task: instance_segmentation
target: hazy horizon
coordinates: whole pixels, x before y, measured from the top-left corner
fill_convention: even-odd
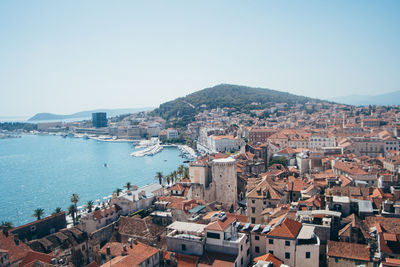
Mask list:
[[[353,95],[376,95],[400,90],[400,50],[400,1],[346,1],[324,2],[320,1],[288,2],[256,1],[248,2],[230,1],[172,2],[154,1],[139,2],[135,1],[74,1],[64,2],[42,1],[0,1],[0,74],[0,93],[2,101],[0,108],[0,117],[26,117],[42,112],[69,114],[85,110],[100,109],[156,107],[160,104],[205,88],[225,83],[272,89],[322,99]]]

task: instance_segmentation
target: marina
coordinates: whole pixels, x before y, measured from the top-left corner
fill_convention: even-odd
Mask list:
[[[46,215],[50,215],[56,207],[60,207],[64,210],[71,204],[70,197],[73,193],[79,194],[80,200],[77,206],[83,206],[90,200],[104,202],[104,197],[109,195],[118,188],[123,189],[127,182],[140,186],[155,182],[154,176],[157,171],[164,173],[170,173],[185,161],[176,147],[163,147],[163,150],[151,157],[130,157],[131,151],[142,150],[136,148],[132,142],[104,142],[91,139],[87,140],[83,138],[62,138],[58,135],[23,135],[19,139],[11,138],[0,140],[0,183],[9,193],[4,195],[0,204],[0,218],[5,221],[12,221],[16,226],[35,220],[32,216],[33,210],[40,207],[44,209]]]

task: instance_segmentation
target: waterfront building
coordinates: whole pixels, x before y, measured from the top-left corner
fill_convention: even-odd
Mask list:
[[[44,219],[37,220],[27,224],[19,226],[10,230],[10,233],[17,236],[21,241],[29,241],[34,239],[38,239],[57,232],[66,227],[67,223],[66,222],[66,212],[60,212],[60,213],[43,218]]]
[[[121,208],[117,205],[115,205],[108,207],[99,209],[94,211],[83,214],[79,221],[78,228],[88,233],[91,233],[115,221],[117,221],[120,215]]]
[[[97,128],[106,127],[107,127],[107,116],[105,112],[95,112],[97,113],[92,113],[92,123],[93,127]]]
[[[121,215],[128,215],[142,209],[146,209],[150,207],[155,199],[163,195],[163,188],[159,183],[154,183],[138,188],[137,187],[132,190],[127,191],[119,194],[114,193],[110,202],[111,206],[115,205],[121,207]]]

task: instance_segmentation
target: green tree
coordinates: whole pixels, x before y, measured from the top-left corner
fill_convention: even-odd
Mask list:
[[[155,178],[157,180],[158,180],[160,185],[161,185],[164,177],[162,173],[163,172],[157,172]]]
[[[184,169],[184,175],[183,173],[184,178],[189,178],[189,169],[190,168],[186,167]]]
[[[127,182],[124,187],[128,190],[129,190],[133,187],[132,186],[130,182]]]
[[[287,158],[284,156],[282,156],[278,158],[274,158],[270,160],[269,165],[270,166],[274,164],[281,164],[285,166],[287,166],[288,162]]]
[[[71,215],[73,221],[73,225],[76,225],[76,221],[77,209],[75,205],[73,204],[71,204],[68,208],[68,215]]]
[[[33,215],[32,213],[32,217],[36,217],[38,221],[39,220],[41,219],[41,218],[44,214],[44,209],[40,208],[36,208],[38,209],[35,209]]]
[[[94,206],[94,202],[91,200],[90,199],[87,203],[87,209],[89,213],[93,211],[92,210]]]
[[[114,192],[114,194],[115,192],[118,197],[119,195],[122,191],[122,189],[120,188],[117,188]]]
[[[75,206],[74,212],[75,210],[75,215],[74,226],[77,221],[78,221],[78,217],[77,215],[78,211],[77,204],[80,200],[79,196],[78,195],[74,193],[74,195],[73,193],[70,199],[71,202],[74,203],[74,208]]]
[[[1,222],[1,226],[2,228],[6,228],[10,229],[14,227],[13,223],[10,221],[3,221]]]
[[[179,174],[180,178],[181,179],[182,179],[184,172],[185,165],[184,167],[184,165],[180,165],[178,168],[177,173]]]
[[[54,215],[59,213],[63,210],[59,207],[55,208],[55,209],[52,213],[52,215]]]

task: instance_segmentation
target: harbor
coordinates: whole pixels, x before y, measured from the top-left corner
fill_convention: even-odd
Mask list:
[[[33,210],[39,207],[45,209],[45,214],[50,215],[57,206],[65,210],[70,204],[69,198],[72,193],[77,193],[81,199],[80,203],[84,204],[88,201],[102,202],[118,187],[122,187],[127,181],[140,187],[155,181],[155,172],[170,173],[185,161],[176,147],[164,147],[162,151],[151,157],[131,157],[133,146],[132,142],[101,142],[90,139],[62,137],[53,135],[22,135],[20,139],[10,138],[1,140],[0,159],[0,182],[8,191],[0,203],[0,217],[4,220],[12,221],[17,226],[28,222],[32,219],[31,215]]]

